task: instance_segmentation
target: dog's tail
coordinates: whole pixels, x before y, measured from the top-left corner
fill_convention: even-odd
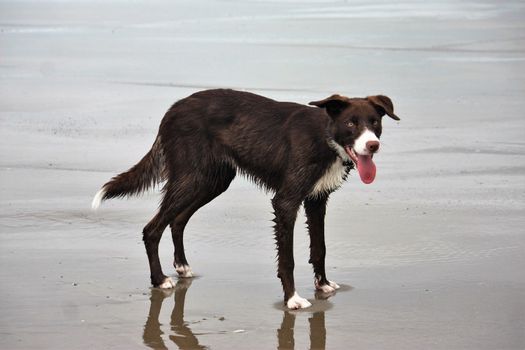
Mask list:
[[[160,138],[158,136],[149,152],[135,165],[129,170],[114,177],[101,188],[96,194],[92,202],[92,209],[97,209],[100,205],[102,201],[113,198],[140,194],[164,179],[164,158]]]

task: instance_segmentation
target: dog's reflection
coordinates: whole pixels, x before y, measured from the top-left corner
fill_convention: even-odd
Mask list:
[[[171,314],[170,327],[172,333],[168,338],[180,349],[208,349],[208,347],[200,344],[198,339],[184,320],[184,309],[186,293],[192,283],[192,279],[179,279],[174,289],[167,290],[155,289],[151,289],[150,306],[148,316],[144,328],[143,337],[143,341],[145,345],[153,349],[168,349],[162,337],[164,333],[161,329],[161,324],[159,321],[159,317],[164,300],[174,294],[174,306]],[[297,312],[291,311],[283,311],[283,318],[279,329],[277,329],[277,349],[294,349],[295,342],[294,335],[294,330]],[[326,344],[325,311],[314,311],[308,319],[310,334],[310,349],[324,349]],[[316,299],[327,299],[321,294],[316,294]]]
[[[151,289],[150,306],[147,320],[144,327],[143,340],[144,344],[153,349],[168,349],[165,344],[162,338],[163,333],[160,328],[159,317],[164,299],[174,294],[174,300],[175,304],[171,315],[170,328],[173,333],[168,338],[175,343],[179,349],[207,349],[207,347],[199,344],[199,341],[184,320],[184,308],[186,292],[191,285],[193,279],[179,279],[174,289],[169,290]]]
[[[313,312],[312,316],[308,318],[310,335],[310,349],[325,349],[326,343],[325,310]],[[277,331],[278,344],[277,349],[287,350],[295,348],[294,330],[296,318],[296,312],[292,311],[283,311],[283,317],[280,328]],[[316,299],[325,299],[327,298],[320,294],[316,294]]]
[[[310,345],[309,349],[314,350],[326,349],[327,333],[325,323],[325,313],[332,308],[332,303],[328,301],[332,297],[341,292],[351,291],[353,287],[349,285],[345,285],[341,284],[337,292],[326,293],[321,291],[316,291],[314,296],[316,300],[310,308],[299,311],[290,311],[284,310],[283,317],[280,328],[277,331],[277,349],[287,350],[291,350],[295,349],[295,343],[294,332],[297,315],[301,319],[308,315],[309,335]]]

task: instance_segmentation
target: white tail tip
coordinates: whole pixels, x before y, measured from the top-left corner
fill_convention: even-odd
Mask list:
[[[94,197],[91,206],[93,210],[95,210],[99,207],[102,201],[102,199],[106,192],[104,188],[103,188],[99,190]]]

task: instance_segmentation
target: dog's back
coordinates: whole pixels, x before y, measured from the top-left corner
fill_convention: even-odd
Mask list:
[[[176,167],[180,167],[182,163],[196,171],[201,171],[224,163],[232,166],[251,177],[265,187],[275,190],[280,184],[286,168],[290,166],[300,166],[299,162],[306,162],[321,158],[319,152],[326,151],[325,158],[334,158],[326,145],[324,133],[329,119],[321,110],[290,102],[279,102],[251,93],[231,90],[219,89],[199,92],[174,104],[166,114],[160,126],[159,134],[169,170],[177,171]]]

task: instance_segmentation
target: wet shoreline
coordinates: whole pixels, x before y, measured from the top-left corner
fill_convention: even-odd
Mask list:
[[[525,277],[524,202],[525,186],[524,100],[525,86],[524,26],[525,8],[522,2],[473,1],[407,2],[397,4],[290,1],[222,1],[200,0],[195,2],[4,1],[0,6],[0,95],[0,349],[170,348],[251,349],[293,348],[362,349],[516,349],[525,348]],[[152,145],[161,118],[173,102],[207,86],[239,88],[280,100],[306,103],[336,93],[352,96],[389,95],[402,122],[383,120],[382,150],[374,159],[379,169],[374,185],[364,186],[354,172],[330,200],[326,216],[327,277],[345,287],[327,300],[315,292],[308,258],[308,238],[301,209],[295,228],[295,278],[298,292],[314,304],[310,309],[292,313],[283,308],[281,286],[276,273],[270,197],[243,177],[236,178],[228,191],[200,210],[189,222],[185,236],[187,257],[198,278],[178,281],[176,290],[165,292],[150,288],[146,255],[141,238],[142,228],[157,211],[159,188],[137,199],[108,201],[96,212],[89,210],[92,197],[106,180],[136,163]],[[166,232],[159,248],[164,271],[174,277],[172,242]]]

